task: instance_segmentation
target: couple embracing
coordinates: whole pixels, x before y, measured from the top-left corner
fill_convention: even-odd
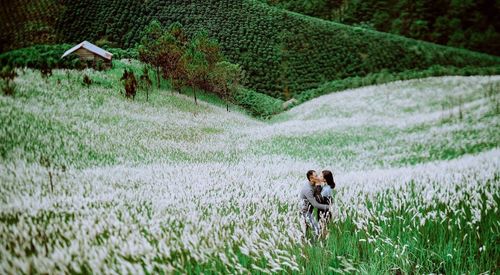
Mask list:
[[[315,237],[319,237],[322,230],[325,233],[325,228],[331,217],[330,207],[332,202],[332,191],[335,187],[335,183],[331,171],[327,170],[322,171],[318,177],[317,173],[313,170],[309,170],[306,174],[307,178],[307,182],[303,186],[300,191],[300,197],[303,203],[301,212],[306,224],[306,230],[310,228],[313,230]],[[315,207],[317,210],[317,220],[314,216],[313,211]]]

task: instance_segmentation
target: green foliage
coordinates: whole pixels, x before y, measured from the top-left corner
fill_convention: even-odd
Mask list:
[[[240,64],[248,76],[248,88],[279,98],[297,97],[303,91],[315,88],[326,82],[357,76],[361,77],[384,70],[395,73],[411,70],[423,70],[435,65],[461,67],[469,66],[474,67],[492,66],[500,63],[500,58],[421,42],[389,34],[376,32],[317,19],[281,10],[255,0],[189,1],[177,0],[162,1],[158,0],[142,1],[107,0],[99,1],[83,0],[78,2],[64,0],[59,2],[64,8],[55,25],[60,41],[78,43],[83,40],[96,41],[104,38],[112,44],[125,48],[131,48],[141,41],[143,30],[154,18],[165,26],[178,22],[182,24],[184,32],[178,34],[188,39],[193,37],[200,30],[205,29],[210,37],[218,40],[223,54],[230,62]],[[416,33],[425,33],[425,24],[421,21],[410,29]],[[406,21],[401,21],[401,27],[405,27]]]

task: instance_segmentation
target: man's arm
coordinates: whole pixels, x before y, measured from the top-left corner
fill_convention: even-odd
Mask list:
[[[329,210],[329,205],[325,204],[321,204],[317,202],[313,194],[313,192],[311,188],[310,189],[305,191],[304,194],[306,198],[313,207],[323,210]]]

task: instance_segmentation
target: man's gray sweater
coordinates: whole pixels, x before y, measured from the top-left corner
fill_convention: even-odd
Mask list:
[[[329,209],[329,205],[325,204],[321,204],[317,202],[314,196],[314,192],[313,187],[309,182],[306,182],[300,191],[300,197],[303,202],[302,213],[305,214],[313,211],[313,207],[322,210],[327,210]]]

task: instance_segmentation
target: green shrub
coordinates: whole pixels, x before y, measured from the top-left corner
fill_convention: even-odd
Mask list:
[[[241,106],[247,110],[251,115],[262,118],[266,119],[272,116],[281,112],[282,108],[283,101],[261,93],[248,89],[243,88],[236,91],[234,95],[234,100],[237,105]]]

